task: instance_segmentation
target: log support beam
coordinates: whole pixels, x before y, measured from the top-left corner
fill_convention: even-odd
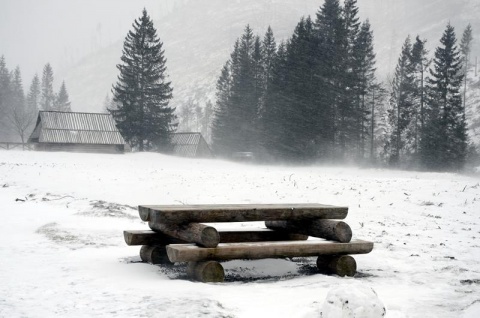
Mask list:
[[[204,225],[199,223],[178,224],[169,224],[159,223],[154,221],[150,221],[149,225],[151,229],[160,232],[177,239],[183,240],[183,241],[196,243],[201,246],[211,248],[215,247],[219,244],[220,240],[220,235],[214,227]]]
[[[151,246],[145,245],[141,247],[140,252],[140,257],[142,261],[147,263],[154,264],[165,264],[163,265],[173,264],[168,258],[166,250],[166,246]]]
[[[355,259],[351,256],[347,255],[335,255],[331,256],[319,256],[316,263],[318,268],[321,273],[328,274],[334,274],[338,275],[342,277],[347,276],[352,277],[355,275],[357,267]]]
[[[202,262],[188,262],[187,273],[188,277],[192,280],[206,283],[207,282],[224,282],[225,276],[224,270],[222,265],[215,261],[206,261]]]
[[[265,223],[268,228],[275,230],[281,230],[293,233],[297,233],[320,238],[346,243],[350,242],[352,237],[352,231],[349,225],[343,221],[323,219],[315,219],[317,220],[305,221],[266,221]]]

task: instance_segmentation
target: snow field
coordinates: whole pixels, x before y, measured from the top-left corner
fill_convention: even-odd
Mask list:
[[[328,312],[323,306],[329,292],[341,285],[353,291],[352,302],[361,298],[361,288],[373,288],[386,309],[387,317],[476,317],[480,311],[480,224],[480,177],[448,173],[431,173],[332,167],[253,166],[217,160],[186,159],[149,153],[117,155],[0,151],[0,229],[4,237],[0,244],[0,316],[19,317],[234,317],[317,317]],[[123,230],[148,228],[138,217],[136,206],[140,204],[277,203],[319,203],[350,206],[346,221],[352,228],[354,238],[375,241],[373,253],[355,256],[359,270],[354,279],[320,275],[315,272],[315,259],[239,261],[224,262],[228,282],[221,284],[202,284],[185,280],[183,264],[170,268],[140,263],[138,247],[128,247],[123,240]],[[241,223],[245,227],[259,224]]]

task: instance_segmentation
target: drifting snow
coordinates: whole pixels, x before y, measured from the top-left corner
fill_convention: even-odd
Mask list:
[[[349,302],[363,302],[360,287],[373,288],[386,309],[387,317],[478,317],[480,313],[480,181],[479,177],[445,173],[427,173],[349,168],[317,167],[255,166],[212,160],[195,160],[152,154],[110,155],[0,151],[0,229],[4,238],[0,243],[0,316],[5,317],[266,317],[320,317],[328,292],[336,286],[350,286]],[[123,240],[123,230],[148,228],[137,216],[136,206],[140,204],[257,203],[282,203],[320,203],[349,206],[348,222],[356,238],[375,241],[373,253],[355,256],[359,270],[354,279],[320,275],[315,271],[315,258],[284,260],[233,261],[224,263],[227,282],[220,284],[202,284],[185,280],[184,264],[168,267],[140,263],[139,247],[128,247]]]

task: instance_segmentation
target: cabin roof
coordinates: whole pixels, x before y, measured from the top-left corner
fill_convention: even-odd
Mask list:
[[[29,139],[30,142],[49,143],[87,144],[122,145],[126,143],[116,127],[114,119],[110,114],[104,113],[89,113],[71,112],[49,111],[40,111],[37,120],[36,126],[32,134]]]
[[[207,143],[203,137],[200,132],[181,132],[179,133],[173,133],[171,136],[171,142],[173,145],[173,154],[186,157],[212,157],[213,155]]]

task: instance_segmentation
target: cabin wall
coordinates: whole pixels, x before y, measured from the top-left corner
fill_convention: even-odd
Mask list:
[[[51,143],[39,143],[35,145],[35,150],[42,151],[59,151],[70,152],[93,153],[102,153],[119,154],[123,154],[125,150],[123,145],[110,145],[88,144],[73,144]]]

